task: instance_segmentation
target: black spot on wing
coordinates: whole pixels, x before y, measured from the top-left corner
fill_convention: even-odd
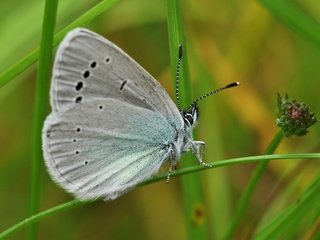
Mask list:
[[[92,61],[90,65],[91,68],[93,69],[97,67],[97,62],[96,61]]]
[[[77,83],[75,87],[76,91],[80,91],[83,87],[83,83],[84,82],[81,81],[77,82]]]
[[[76,97],[75,101],[76,103],[80,103],[82,100],[82,96],[77,96],[79,97]]]
[[[127,82],[127,80],[123,81],[120,87],[120,90],[123,90],[124,87]]]
[[[91,71],[88,70],[84,71],[82,76],[85,78],[88,78],[90,76],[90,72]]]
[[[112,61],[111,57],[106,57],[105,62],[107,63],[111,63],[111,59]]]

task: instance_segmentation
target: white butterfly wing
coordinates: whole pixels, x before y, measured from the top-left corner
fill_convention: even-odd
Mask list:
[[[164,116],[156,112],[113,98],[105,98],[94,100],[87,103],[83,102],[62,112],[54,112],[47,118],[43,131],[43,145],[46,164],[51,176],[57,183],[80,199],[84,200],[98,198],[113,199],[126,192],[139,183],[148,178],[159,169],[164,160],[168,158],[168,152],[166,144],[172,142],[176,136],[176,132]]]
[[[183,120],[179,111],[171,99],[159,83],[132,59],[119,48],[104,38],[86,29],[75,29],[68,34],[59,46],[54,64],[51,88],[51,100],[52,112],[46,120],[43,131],[43,148],[46,165],[53,179],[69,192],[81,199],[90,199],[102,197],[106,199],[113,199],[124,193],[137,184],[154,174],[168,157],[169,153],[167,145],[176,139],[178,130],[183,128]]]
[[[54,111],[59,111],[67,109],[79,102],[84,102],[107,97],[129,102],[136,106],[141,106],[147,109],[158,112],[165,117],[173,125],[179,129],[183,127],[183,120],[178,109],[161,85],[157,81],[129,56],[118,47],[111,42],[99,35],[86,29],[79,28],[70,32],[59,46],[54,66],[53,76],[51,88],[51,105]]]

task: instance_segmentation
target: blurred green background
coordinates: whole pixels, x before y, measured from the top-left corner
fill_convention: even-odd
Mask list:
[[[180,0],[187,44],[189,65],[193,83],[194,99],[218,87],[233,81],[241,81],[241,86],[210,97],[200,103],[200,118],[197,130],[197,139],[206,141],[204,161],[211,162],[229,158],[262,154],[276,132],[275,119],[276,93],[288,93],[290,97],[303,101],[319,116],[320,69],[319,65],[320,49],[320,37],[316,33],[314,38],[303,32],[288,20],[290,16],[301,24],[303,19],[290,15],[286,8],[276,12],[267,8],[263,1],[219,0]],[[186,239],[180,178],[173,178],[169,185],[162,182],[138,188],[112,202],[99,201],[40,221],[39,239],[156,239]],[[0,232],[27,217],[30,194],[31,172],[30,151],[36,63],[0,89]],[[169,55],[168,35],[166,19],[166,2],[162,0],[123,0],[106,12],[84,26],[104,36],[118,45],[137,61],[161,83],[174,98]],[[236,239],[248,239],[263,221],[273,216],[297,198],[319,173],[319,163],[315,160],[286,160],[269,162],[268,168],[256,190],[236,235]],[[44,1],[11,1],[0,1],[0,74],[40,44]],[[208,226],[211,236],[217,236],[227,228],[226,224],[232,215],[256,164],[246,164],[201,172],[205,193],[205,197],[209,209]],[[317,125],[312,127],[310,133],[303,137],[284,139],[276,152],[283,153],[320,152],[320,129]],[[60,30],[100,1],[89,0],[85,1],[65,0],[59,2],[56,30]],[[49,179],[44,166],[42,166],[41,209],[45,209],[73,199]],[[286,1],[305,17],[312,20],[320,31],[320,2],[315,0]],[[20,231],[7,239],[25,239],[25,231]],[[305,237],[309,231],[297,228],[298,237]]]

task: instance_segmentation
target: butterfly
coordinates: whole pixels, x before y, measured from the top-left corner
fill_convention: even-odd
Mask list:
[[[202,161],[202,153],[205,143],[193,140],[192,131],[198,120],[197,98],[187,109],[180,111],[163,87],[147,72],[137,63],[116,45],[94,32],[81,28],[77,28],[68,33],[61,43],[57,51],[53,69],[50,93],[50,102],[52,111],[45,121],[42,134],[44,159],[49,173],[54,181],[77,198],[81,200],[87,200],[101,198],[105,200],[112,200],[127,192],[138,184],[154,175],[159,169],[163,162],[168,161],[170,165],[168,181],[172,170],[180,159],[181,153],[191,150],[196,156],[200,164],[210,166]],[[238,85],[240,83],[235,82],[208,94]],[[178,66],[180,66],[182,52],[180,47]]]

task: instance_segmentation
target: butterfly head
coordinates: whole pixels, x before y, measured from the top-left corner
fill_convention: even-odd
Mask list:
[[[188,128],[192,128],[196,125],[199,114],[199,112],[198,107],[196,102],[193,102],[187,109],[182,111],[182,116],[185,124]]]

